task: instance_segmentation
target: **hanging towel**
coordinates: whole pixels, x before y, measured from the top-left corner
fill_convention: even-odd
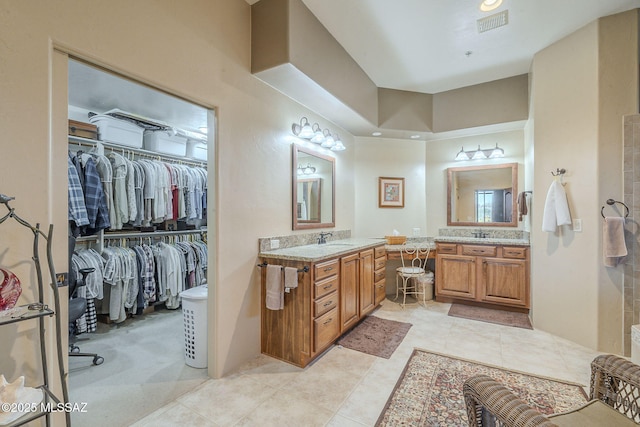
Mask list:
[[[265,297],[266,308],[272,310],[280,310],[284,308],[284,291],[282,277],[282,266],[270,264],[266,266],[266,299]]]
[[[558,226],[571,224],[572,222],[566,195],[564,188],[560,182],[556,180],[554,180],[549,188],[546,199],[544,209],[542,227],[542,231],[549,232],[555,232]]]
[[[291,267],[285,267],[284,270],[284,284],[285,288],[297,288],[298,284],[298,272],[297,268]]]
[[[525,192],[521,192],[518,196],[517,202],[519,210],[519,221],[523,221],[523,216],[528,214],[527,200]]]
[[[614,267],[623,262],[627,252],[624,235],[624,230],[625,218],[621,217],[605,217],[603,225],[603,245],[604,265],[608,267]]]

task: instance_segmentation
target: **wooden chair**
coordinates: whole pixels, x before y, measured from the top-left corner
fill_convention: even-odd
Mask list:
[[[477,375],[470,378],[463,384],[463,392],[467,410],[469,427],[494,426],[521,427],[542,426],[546,427],[557,426],[636,426],[640,421],[640,366],[616,355],[600,355],[591,362],[591,379],[589,401],[579,408],[572,411],[546,416],[530,406],[497,381],[486,375]]]
[[[423,305],[426,304],[426,287],[420,287],[416,279],[426,275],[426,262],[431,248],[418,245],[405,243],[400,250],[402,266],[396,269],[396,296],[394,301],[398,299],[400,291],[403,295],[403,300],[401,306],[404,307],[406,303],[406,295],[414,295],[417,299],[421,294]],[[399,279],[402,279],[402,285],[400,285]]]

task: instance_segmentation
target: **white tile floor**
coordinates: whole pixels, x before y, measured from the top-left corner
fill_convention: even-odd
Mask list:
[[[502,326],[447,316],[449,304],[429,302],[426,308],[413,303],[403,310],[396,304],[387,300],[374,314],[379,317],[412,323],[413,327],[390,359],[383,359],[340,347],[334,347],[306,369],[300,369],[266,356],[260,356],[244,366],[235,374],[216,380],[210,379],[135,423],[135,427],[182,426],[374,426],[409,357],[415,347],[486,363],[524,372],[577,382],[588,387],[590,362],[598,353],[544,332]]]

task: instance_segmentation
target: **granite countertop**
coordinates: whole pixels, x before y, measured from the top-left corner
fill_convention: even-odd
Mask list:
[[[330,240],[324,245],[315,244],[278,249],[268,251],[260,252],[258,257],[299,261],[315,262],[353,252],[378,246],[387,242],[382,238],[351,238],[339,240]]]
[[[439,236],[434,238],[435,242],[463,243],[482,244],[498,244],[502,245],[525,246],[531,245],[528,239],[521,239],[499,238],[476,238],[472,237],[450,236]]]

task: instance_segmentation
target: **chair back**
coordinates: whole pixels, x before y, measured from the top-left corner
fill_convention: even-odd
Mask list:
[[[429,253],[430,253],[430,247],[417,244],[412,244],[404,243],[401,249],[401,255],[402,267],[405,268],[409,267],[414,268],[423,268],[426,272],[426,265]]]

